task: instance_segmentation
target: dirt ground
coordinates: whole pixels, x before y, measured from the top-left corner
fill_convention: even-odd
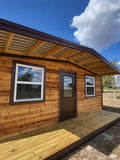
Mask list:
[[[103,95],[103,105],[106,106],[111,107],[115,107],[120,108],[120,91],[117,91],[116,95],[117,97],[117,99],[114,99],[114,94],[112,90],[110,91],[104,90]]]
[[[120,122],[118,122],[118,123],[101,133],[96,136],[79,147],[73,150],[68,154],[67,154],[59,159],[60,160],[120,160]],[[116,107],[120,108],[120,99],[118,99],[115,100],[113,97],[113,93],[105,92],[103,94],[103,104],[110,107]],[[119,98],[120,94],[120,93],[117,93],[118,98]]]

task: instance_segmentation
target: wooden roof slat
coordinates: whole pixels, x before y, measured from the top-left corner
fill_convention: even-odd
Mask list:
[[[14,44],[10,44],[9,49],[8,47],[8,51],[10,48],[18,48],[16,47],[20,48],[24,48],[27,49],[27,50],[31,48],[32,45],[24,45]]]
[[[95,71],[100,73],[103,72],[111,72],[112,71],[110,67],[109,69],[103,69]]]
[[[111,67],[107,66],[100,66],[98,67],[94,68],[96,67],[92,68],[94,71],[98,71],[106,69],[109,69]]]
[[[30,55],[36,50],[43,44],[45,43],[45,41],[39,40],[38,39],[37,43],[36,43],[28,50],[26,54],[29,55]]]
[[[96,69],[103,68],[108,66],[109,67],[106,63],[105,65],[97,66],[98,67],[93,67],[91,68],[90,66],[90,69]]]
[[[83,65],[90,62],[91,61],[93,61],[100,60],[96,57],[90,57],[90,58],[82,60],[82,61],[76,63],[80,64],[79,63],[82,65]]]
[[[15,50],[16,52],[20,50],[24,52],[28,52],[27,51],[29,48],[15,47],[10,47],[7,52],[8,54],[9,50]]]
[[[14,33],[9,32],[6,43],[4,50],[4,53],[6,53],[11,42],[14,36]]]
[[[73,61],[79,58],[89,54],[90,53],[84,52],[80,52],[79,54],[75,55],[74,55],[71,57],[66,59]]]
[[[19,34],[15,34],[15,35],[14,39],[17,40],[23,41],[21,40],[29,41],[33,41],[37,39],[30,37]]]
[[[82,62],[82,61],[87,60],[92,57],[94,56],[90,54],[87,55],[83,56],[82,56],[77,59],[73,60],[77,63]]]
[[[83,68],[83,67],[82,65],[75,62],[76,61],[71,61],[72,63],[78,66]],[[85,69],[89,71],[90,69],[86,67],[84,67],[84,69]],[[100,75],[95,71],[91,71],[94,73]]]
[[[68,51],[60,55],[59,55],[56,59],[60,60],[59,59],[67,57],[67,56],[75,53],[79,51],[75,49],[72,49]]]
[[[64,48],[66,47],[64,46],[59,45],[61,46],[59,46],[58,44],[58,46],[48,52],[43,55],[44,59],[45,58],[63,49]]]
[[[102,61],[100,60],[96,61],[95,59],[95,61],[87,63],[86,62],[83,66],[91,68],[96,67],[103,65],[104,65],[106,64]]]
[[[13,38],[11,45],[17,45],[15,44],[20,45],[24,46],[22,45],[26,46],[24,45],[29,45],[30,46],[34,44],[36,42],[29,41],[31,42],[21,41],[15,41]]]
[[[114,71],[113,72],[103,73],[98,74],[102,76],[111,75],[115,75],[119,73]]]
[[[46,51],[46,53],[58,46],[59,45],[53,44],[55,43],[50,43],[45,41],[45,43],[37,49],[34,53],[39,53],[40,54],[44,52],[45,53]]]
[[[14,50],[10,50],[10,48],[7,52],[7,53],[19,55],[25,55],[26,52],[20,51],[16,50],[18,51]],[[2,48],[0,48],[0,52],[3,53],[4,51],[4,49]]]

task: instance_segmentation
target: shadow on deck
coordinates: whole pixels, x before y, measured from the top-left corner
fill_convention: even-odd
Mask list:
[[[107,106],[103,106],[103,110],[105,110],[113,112],[120,113],[120,108]]]
[[[120,114],[118,113],[106,111],[102,110],[97,112],[87,114],[80,117],[65,121],[58,124],[47,127],[28,133],[5,140],[1,140],[0,143],[0,160],[12,160],[16,159],[25,160],[35,160],[46,159],[51,160],[56,159],[65,154],[74,148],[78,146],[86,141],[99,133],[112,125],[116,123],[120,120]]]

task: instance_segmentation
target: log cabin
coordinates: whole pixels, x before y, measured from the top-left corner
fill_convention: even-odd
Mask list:
[[[111,75],[120,74],[120,70],[114,66],[108,61],[93,49],[44,33],[18,24],[6,20],[0,19],[0,137],[8,137],[31,131],[40,128],[47,126],[76,117],[80,117],[81,115],[102,110],[102,89],[101,76],[106,75]]]

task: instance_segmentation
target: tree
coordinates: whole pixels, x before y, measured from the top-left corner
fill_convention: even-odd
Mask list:
[[[25,74],[19,77],[18,78],[19,81],[31,81],[32,79],[32,75],[30,73],[26,72]]]
[[[108,76],[103,76],[102,79],[103,89],[104,87],[111,88],[114,90],[114,97],[116,100],[116,88],[119,84],[120,80],[120,77],[116,75],[114,76],[115,75],[112,75]],[[119,68],[118,65],[117,61],[115,58],[111,63],[117,67],[118,68]]]

